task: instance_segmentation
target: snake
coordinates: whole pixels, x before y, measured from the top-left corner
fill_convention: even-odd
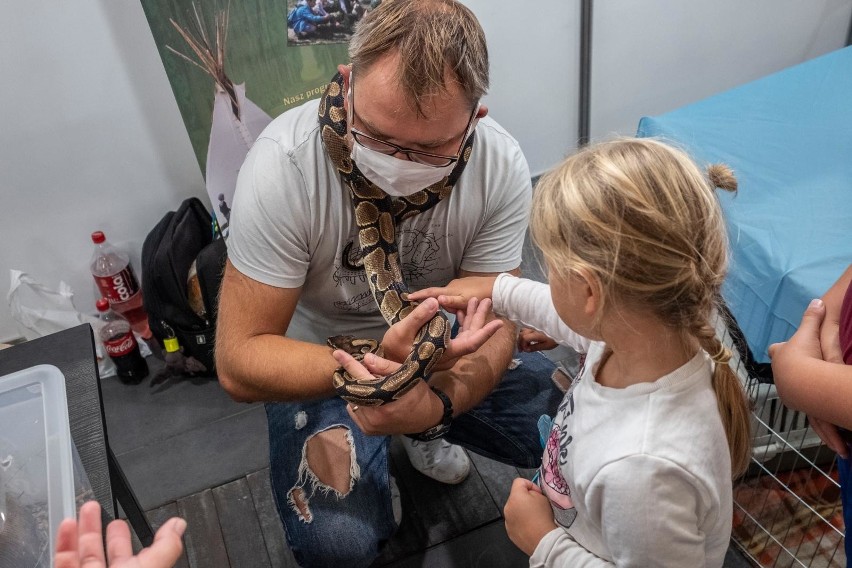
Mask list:
[[[396,237],[396,228],[402,221],[428,210],[449,196],[470,158],[475,131],[465,140],[456,166],[445,178],[407,197],[392,198],[362,174],[350,156],[350,148],[347,143],[347,120],[344,105],[343,76],[338,72],[325,89],[318,108],[318,121],[325,150],[349,190],[357,227],[361,261],[373,297],[383,318],[390,327],[408,316],[418,304],[407,299],[408,289],[403,277]],[[341,366],[333,373],[332,382],[337,395],[351,405],[378,406],[397,400],[417,385],[420,380],[427,381],[449,343],[451,329],[446,315],[439,309],[436,314],[420,328],[413,341],[411,351],[397,370],[384,376],[357,379]],[[382,354],[381,344],[376,340],[359,338],[349,335],[328,337],[327,343],[331,348],[344,350],[360,362],[367,353]]]

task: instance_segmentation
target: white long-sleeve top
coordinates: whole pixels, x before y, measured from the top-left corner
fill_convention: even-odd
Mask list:
[[[530,558],[530,567],[582,567],[601,566],[638,567],[721,567],[730,539],[732,520],[732,492],[731,467],[727,441],[711,382],[713,363],[703,350],[680,368],[651,383],[639,383],[619,390],[597,384],[595,376],[606,345],[580,336],[565,325],[555,312],[548,285],[504,274],[499,276],[493,288],[493,309],[514,322],[544,332],[558,342],[586,354],[584,363],[558,410],[545,450],[539,477],[540,488],[550,500],[558,528],[545,535]]]

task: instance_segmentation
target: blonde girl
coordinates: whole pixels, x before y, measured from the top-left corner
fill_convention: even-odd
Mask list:
[[[555,416],[536,485],[526,479],[516,479],[505,511],[507,530],[514,543],[531,556],[530,566],[722,566],[730,537],[732,518],[732,478],[744,473],[750,456],[749,411],[741,384],[729,366],[730,353],[717,339],[711,318],[718,303],[728,261],[727,239],[714,188],[736,190],[736,181],[728,168],[714,164],[704,175],[684,152],[652,139],[623,139],[587,147],[571,157],[538,182],[531,217],[532,236],[543,253],[549,273],[550,286],[504,274],[496,278],[458,279],[445,288],[431,288],[411,295],[414,300],[434,296],[448,309],[464,308],[471,297],[492,297],[494,311],[523,326],[533,328],[585,354],[584,363]]]

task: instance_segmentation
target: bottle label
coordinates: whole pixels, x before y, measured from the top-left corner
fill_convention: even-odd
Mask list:
[[[131,354],[136,347],[137,343],[132,333],[129,333],[104,341],[105,348],[109,356],[114,357],[120,357]]]
[[[96,276],[94,277],[102,296],[107,298],[110,303],[121,302],[127,301],[139,291],[139,285],[132,270],[129,265],[121,271],[111,276],[104,277]]]

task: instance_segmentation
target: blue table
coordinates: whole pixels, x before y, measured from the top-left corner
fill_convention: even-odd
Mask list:
[[[700,163],[724,162],[733,168],[740,184],[736,196],[719,191],[732,248],[732,263],[722,294],[738,323],[757,362],[768,362],[767,347],[772,343],[785,340],[794,332],[809,301],[823,294],[852,261],[852,47],[842,49],[668,113],[640,120],[638,137],[660,137],[684,148]]]

